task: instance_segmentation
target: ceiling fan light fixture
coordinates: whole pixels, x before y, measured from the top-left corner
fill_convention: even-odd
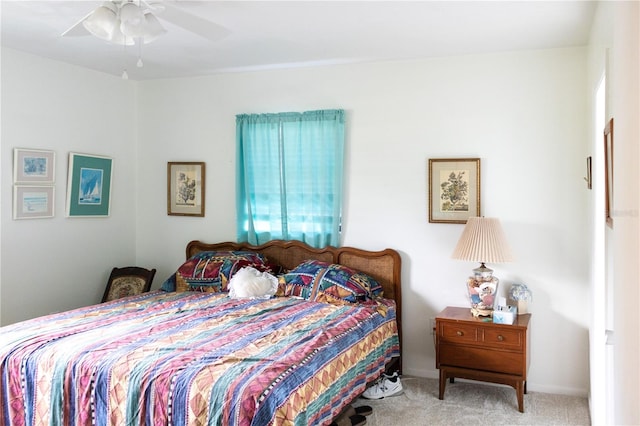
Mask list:
[[[120,9],[120,19],[123,24],[134,26],[140,26],[143,21],[143,14],[141,9],[135,4],[131,2],[127,2],[122,5]]]
[[[83,21],[83,26],[93,35],[104,40],[110,40],[112,37],[118,21],[117,16],[118,11],[116,6],[111,2],[105,2],[102,6],[98,7],[88,18]]]
[[[136,38],[143,37],[145,33],[143,25],[139,24],[132,24],[131,22],[121,21],[119,28],[122,33],[127,37]]]
[[[121,21],[117,20],[117,24],[114,30],[111,38],[109,41],[114,44],[119,45],[131,46],[135,44],[134,38],[130,37],[123,33],[120,29],[120,22]]]
[[[158,19],[150,12],[144,13],[143,35],[141,36],[143,39],[145,44],[148,44],[167,32],[167,30],[163,27]]]
[[[148,44],[167,32],[160,22],[151,11],[150,9],[144,8],[131,1],[121,3],[113,1],[107,1],[92,12],[82,23],[82,24],[90,33],[96,37],[118,45],[134,45],[136,39],[141,40],[146,44]]]

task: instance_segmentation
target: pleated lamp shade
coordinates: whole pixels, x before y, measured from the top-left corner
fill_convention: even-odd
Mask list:
[[[485,263],[505,263],[513,261],[513,256],[498,218],[475,217],[469,218],[452,256],[455,259]]]

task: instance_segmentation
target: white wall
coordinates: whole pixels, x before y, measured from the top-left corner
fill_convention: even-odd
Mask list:
[[[235,239],[234,179],[235,167],[235,117],[236,113],[295,111],[325,108],[344,108],[347,113],[347,146],[344,244],[371,249],[396,248],[403,257],[404,363],[406,374],[436,377],[434,349],[428,321],[447,305],[466,306],[464,281],[475,264],[450,260],[450,255],[462,230],[462,225],[427,223],[427,159],[449,157],[482,157],[482,214],[500,217],[517,258],[515,263],[493,266],[505,292],[512,282],[526,282],[533,291],[532,351],[529,390],[586,395],[588,387],[589,268],[587,190],[583,181],[587,133],[586,49],[576,48],[358,65],[220,75],[187,79],[150,81],[139,83],[139,213],[137,221],[137,261],[158,268],[156,287],[183,261],[185,244],[192,239],[215,241]],[[166,163],[170,161],[205,161],[207,165],[206,218],[174,217],[166,216]]]
[[[590,291],[592,302],[590,309],[592,320],[590,328],[590,390],[589,395],[592,423],[598,425],[607,423],[607,404],[612,403],[612,396],[608,389],[607,379],[613,378],[606,371],[607,347],[605,339],[605,330],[607,326],[607,301],[605,281],[605,235],[606,229],[604,209],[604,162],[603,131],[608,117],[606,104],[607,86],[608,79],[606,75],[609,50],[613,44],[613,2],[603,2],[598,5],[591,30],[588,59],[588,81],[587,92],[591,121],[586,156],[593,156],[593,189],[589,193],[589,202],[591,237],[591,287]],[[598,89],[605,92],[599,94]]]
[[[614,365],[613,423],[635,425],[640,424],[640,411],[637,406],[640,399],[640,366],[638,361],[640,352],[640,315],[637,308],[640,298],[640,269],[638,261],[640,254],[639,240],[640,230],[638,215],[640,204],[639,190],[640,128],[640,2],[618,2],[613,15],[613,45],[611,49],[610,76],[610,116],[614,118],[614,146],[613,229],[608,230],[609,236],[607,249],[611,254],[612,262],[606,266],[612,270],[613,301]]]
[[[2,231],[0,304],[2,325],[41,315],[100,302],[108,275],[113,266],[124,266],[135,260],[136,174],[136,147],[135,87],[134,83],[100,73],[2,48],[2,82],[1,150],[2,200],[1,223]],[[50,219],[26,220],[12,220],[13,148],[25,148],[54,150],[56,154],[55,187],[55,217]],[[113,172],[111,214],[109,218],[66,218],[65,209],[68,156],[69,151],[113,157]]]
[[[588,86],[591,98],[595,97],[595,90],[601,76],[606,72],[607,88],[606,112],[604,117],[596,116],[591,127],[595,129],[590,150],[602,170],[604,161],[602,130],[609,119],[614,117],[614,175],[613,228],[605,227],[603,210],[590,208],[594,212],[593,227],[595,234],[594,242],[602,244],[603,248],[595,247],[592,263],[600,268],[592,277],[593,317],[591,348],[591,415],[593,424],[640,425],[640,412],[636,403],[640,400],[640,367],[637,360],[640,350],[640,318],[637,307],[640,301],[638,260],[640,256],[638,219],[639,199],[638,173],[640,130],[638,119],[640,115],[640,35],[638,31],[640,20],[640,4],[636,2],[601,2],[598,6],[591,32],[588,66],[589,70]],[[604,197],[604,174],[594,182],[594,191],[590,196],[592,206],[598,206],[595,199]],[[604,328],[614,331],[608,347],[604,343]]]

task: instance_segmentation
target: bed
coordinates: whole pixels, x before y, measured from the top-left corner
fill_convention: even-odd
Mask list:
[[[347,247],[316,249],[299,242],[272,241],[259,246],[227,242],[211,244],[191,240],[186,247],[186,262],[156,291],[12,324],[0,329],[0,425],[64,424],[75,425],[327,425],[384,370],[401,371],[401,259],[395,250],[370,251]],[[278,277],[278,294],[272,297],[231,297],[232,273],[247,268],[264,268],[259,273]],[[205,275],[215,269],[211,265],[217,265],[217,280]],[[333,285],[343,278],[349,287]]]

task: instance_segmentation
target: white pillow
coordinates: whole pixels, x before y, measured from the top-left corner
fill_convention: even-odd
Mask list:
[[[268,298],[272,296],[277,292],[278,286],[278,279],[274,276],[266,272],[261,272],[252,267],[245,267],[236,272],[228,283],[229,297],[234,298]]]

